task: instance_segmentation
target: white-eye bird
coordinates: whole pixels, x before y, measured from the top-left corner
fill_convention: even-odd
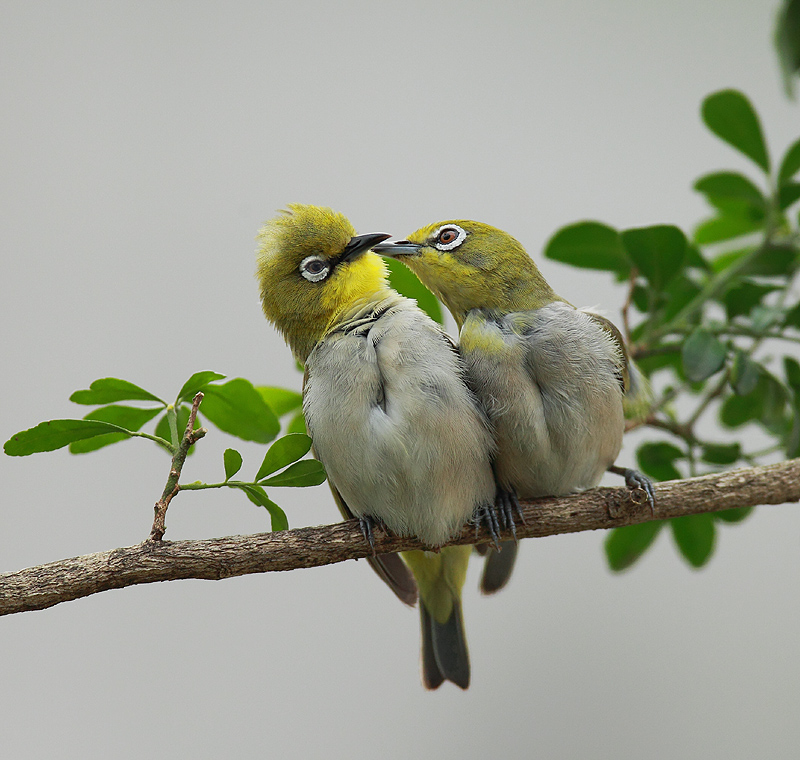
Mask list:
[[[624,427],[623,398],[645,387],[629,360],[623,339],[614,325],[602,316],[575,308],[552,290],[523,246],[506,232],[473,220],[444,221],[421,228],[404,240],[376,245],[373,250],[403,261],[448,308],[460,328],[459,349],[467,368],[468,381],[487,412],[495,433],[496,451],[494,467],[500,492],[500,516],[513,528],[512,504],[519,498],[563,495],[596,486],[606,469],[624,475],[629,488],[640,492],[653,505],[652,483],[638,472],[613,466],[622,445]],[[481,587],[487,594],[500,588],[509,580],[517,545],[504,541],[501,552],[489,554]]]
[[[264,313],[285,338],[297,359],[305,365],[303,408],[315,455],[324,465],[336,500],[345,517],[358,517],[369,540],[373,521],[380,522],[397,535],[415,535],[434,550],[458,533],[467,521],[493,504],[495,487],[491,465],[493,442],[487,419],[465,381],[463,363],[451,340],[421,309],[389,287],[384,259],[368,250],[389,234],[358,235],[345,216],[326,208],[292,203],[284,214],[270,221],[260,230],[257,270]],[[467,689],[470,671],[460,602],[471,546],[455,546],[435,552],[412,551],[403,554],[419,589],[422,631],[422,669],[424,686],[434,689],[447,679]],[[403,600],[413,604],[417,588],[397,554],[372,557],[372,565]]]

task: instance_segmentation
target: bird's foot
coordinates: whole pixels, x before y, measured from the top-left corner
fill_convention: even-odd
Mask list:
[[[651,512],[651,516],[655,517],[655,494],[652,481],[646,476],[637,470],[628,468],[621,468],[613,466],[608,470],[624,477],[626,485],[629,490],[631,498],[636,504],[642,505],[648,502]]]
[[[374,534],[375,528],[384,526],[381,522],[369,515],[364,515],[358,518],[359,524],[363,537],[368,543],[372,551],[373,556],[376,556]]]
[[[525,518],[515,490],[511,488],[507,490],[499,486],[496,491],[495,502],[495,511],[499,517],[499,521],[503,529],[510,529],[515,542],[517,541],[515,518],[518,516],[522,524],[526,524]]]
[[[486,526],[491,538],[492,544],[498,552],[500,549],[499,535],[500,527],[500,521],[498,515],[498,510],[494,504],[485,504],[476,508],[471,522],[474,522],[477,536],[479,529],[482,525]]]

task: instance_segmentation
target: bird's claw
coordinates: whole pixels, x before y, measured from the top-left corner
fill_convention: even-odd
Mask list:
[[[359,524],[363,537],[368,543],[372,551],[373,556],[376,555],[374,535],[374,529],[379,524],[374,518],[369,515],[364,515],[359,518]]]
[[[494,504],[486,504],[476,508],[473,518],[475,524],[476,536],[477,537],[481,525],[485,525],[490,535],[493,546],[498,551],[500,551],[499,532],[501,528],[498,517],[498,511]]]
[[[641,505],[646,502],[650,505],[651,516],[655,517],[655,495],[652,481],[646,476],[640,472],[634,469],[625,469],[624,476],[626,485],[630,492],[632,498],[637,504]]]
[[[503,529],[510,529],[514,538],[515,542],[517,541],[515,516],[518,516],[522,524],[526,524],[525,518],[523,513],[516,493],[513,488],[508,490],[498,487],[496,492],[495,509],[499,514]]]

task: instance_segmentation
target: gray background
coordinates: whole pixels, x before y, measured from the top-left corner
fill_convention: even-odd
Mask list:
[[[715,89],[734,85],[755,100],[776,154],[800,133],[799,110],[782,95],[771,43],[776,2],[689,1],[400,2],[375,3],[349,2],[0,3],[0,215],[2,353],[0,438],[49,418],[81,415],[67,395],[101,376],[124,377],[171,398],[190,373],[203,369],[300,388],[288,349],[261,316],[253,274],[254,237],[260,224],[288,201],[327,204],[349,215],[359,231],[406,234],[424,224],[452,216],[477,218],[513,232],[535,256],[558,226],[592,217],[621,227],[671,221],[688,229],[706,213],[690,182],[708,170],[751,167],[701,127],[698,103]],[[800,511],[786,506],[762,508],[742,526],[722,529],[717,554],[705,571],[693,572],[677,559],[667,534],[635,570],[614,578],[604,566],[601,533],[525,541],[512,585],[494,599],[478,597],[476,563],[468,580],[465,605],[474,682],[467,694],[449,686],[429,695],[418,684],[418,615],[397,603],[363,562],[220,582],[175,582],[113,592],[0,621],[0,741],[3,757],[316,757],[795,758],[800,737],[797,589]],[[10,570],[144,539],[169,466],[162,452],[143,441],[130,441],[82,458],[62,451],[23,459],[1,458],[0,569]],[[265,531],[267,516],[236,493],[181,494],[168,511],[168,539]],[[601,304],[616,320],[623,295],[607,277],[540,262],[555,289],[577,304]],[[337,516],[325,485],[316,489],[271,491],[295,526],[330,522]],[[186,479],[219,477],[222,451],[233,442],[215,430],[187,465]],[[249,473],[259,464],[260,447],[242,446]]]

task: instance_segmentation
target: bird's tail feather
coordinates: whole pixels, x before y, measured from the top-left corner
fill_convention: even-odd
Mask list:
[[[464,629],[460,600],[454,599],[451,615],[445,623],[439,623],[428,611],[423,601],[420,601],[422,642],[422,672],[424,686],[429,689],[436,689],[447,679],[463,689],[467,689],[470,681],[470,668],[467,644]]]
[[[481,593],[492,594],[503,588],[507,583],[512,573],[517,555],[518,549],[518,543],[511,541],[505,541],[500,544],[500,552],[491,548],[486,557],[480,584]]]

